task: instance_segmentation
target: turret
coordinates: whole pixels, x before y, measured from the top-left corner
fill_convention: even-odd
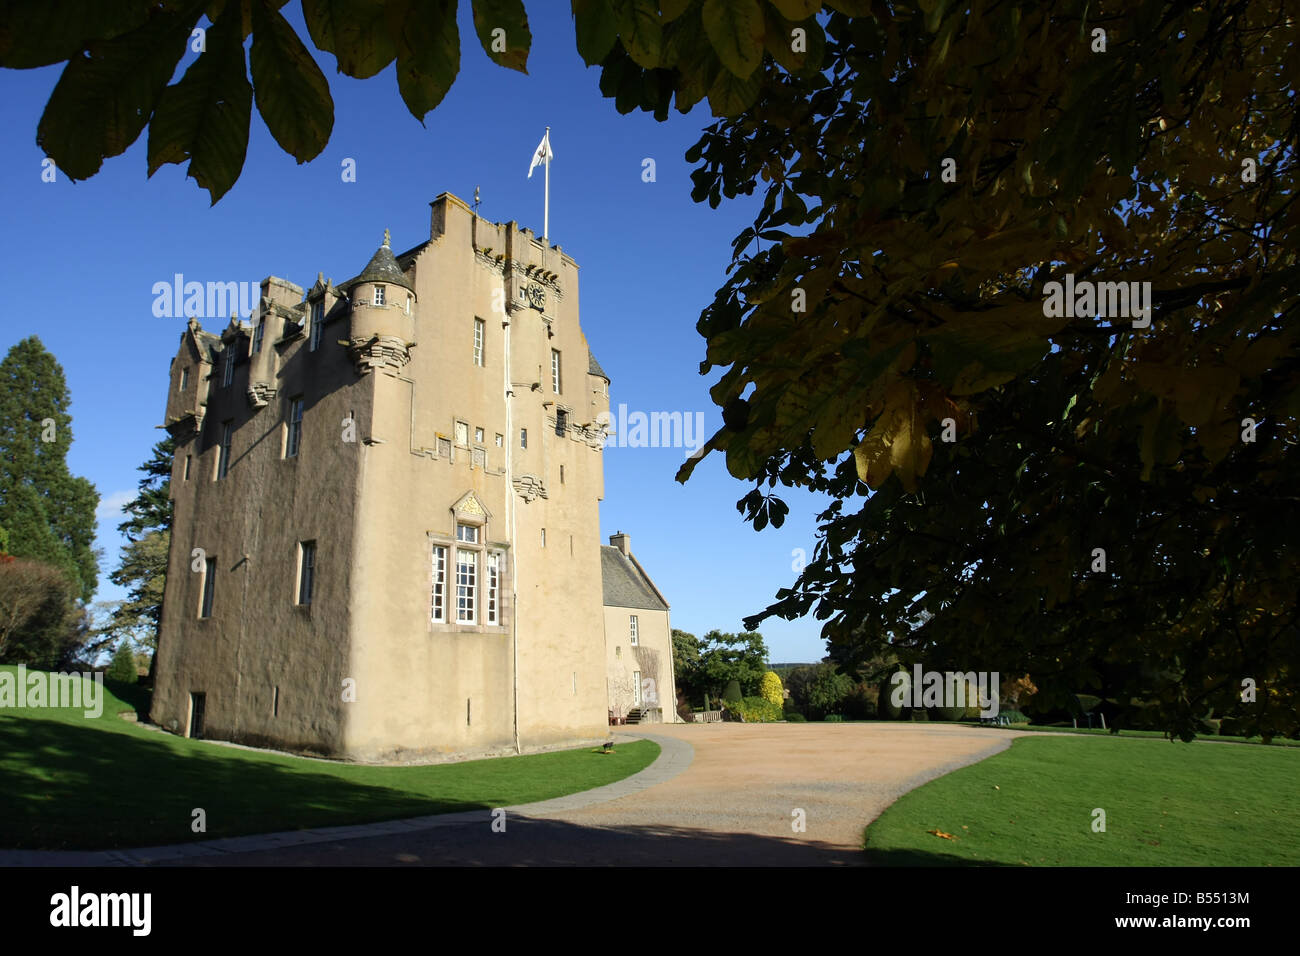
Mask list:
[[[416,344],[415,323],[417,306],[413,284],[400,269],[391,251],[389,231],[385,230],[383,243],[360,274],[342,285],[351,300],[349,347],[354,360],[362,374],[376,367],[401,368],[409,362],[409,349]]]

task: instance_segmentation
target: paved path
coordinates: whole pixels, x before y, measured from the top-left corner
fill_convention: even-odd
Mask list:
[[[861,830],[900,795],[931,779],[1006,749],[1018,732],[953,725],[896,723],[655,725],[639,735],[656,740],[664,751],[654,765],[622,782],[556,799],[507,809],[505,832],[494,832],[489,811],[474,811],[383,823],[234,838],[177,846],[91,853],[0,851],[0,865],[514,865],[862,865]]]

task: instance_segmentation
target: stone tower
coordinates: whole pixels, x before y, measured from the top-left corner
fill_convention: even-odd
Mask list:
[[[251,326],[234,320],[217,336],[190,320],[172,367],[165,426],[177,439],[173,478],[174,524],[158,656],[153,720],[177,732],[365,760],[451,757],[543,749],[601,739],[607,727],[599,515],[609,381],[591,355],[579,324],[577,263],[515,223],[489,223],[446,192],[433,201],[430,239],[396,256],[387,237],[359,275],[337,286],[320,275],[310,290],[268,277]]]

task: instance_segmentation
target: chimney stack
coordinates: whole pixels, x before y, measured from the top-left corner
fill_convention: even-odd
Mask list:
[[[630,535],[620,532],[618,532],[610,536],[610,544],[618,549],[625,555],[630,555]]]

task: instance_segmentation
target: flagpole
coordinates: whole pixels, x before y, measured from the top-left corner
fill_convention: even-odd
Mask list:
[[[546,151],[545,163],[544,161],[545,171],[544,204],[544,217],[543,240],[548,242],[549,230],[549,171],[550,159],[549,126],[547,126],[545,135]]]

